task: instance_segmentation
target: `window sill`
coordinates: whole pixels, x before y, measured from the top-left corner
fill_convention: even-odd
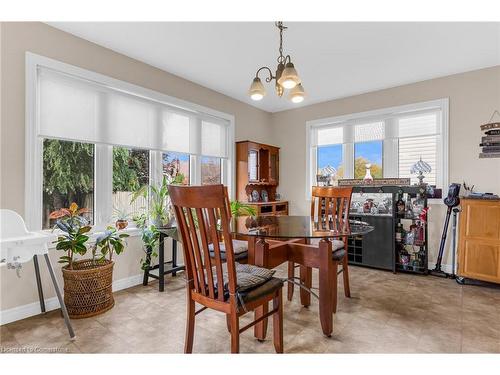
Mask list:
[[[136,227],[127,227],[119,232],[127,234],[131,237],[140,237],[140,229]],[[88,233],[89,237],[88,244],[94,244],[98,236],[104,233],[104,230],[92,230]],[[52,236],[54,241],[57,241],[57,236],[63,233],[61,230],[41,230],[35,232],[47,235]],[[56,243],[49,244],[49,249],[56,249]]]

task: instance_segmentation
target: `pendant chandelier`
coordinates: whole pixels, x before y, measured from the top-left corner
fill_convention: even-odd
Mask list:
[[[265,78],[265,82],[269,83],[275,80],[275,91],[279,98],[283,96],[285,89],[290,89],[288,97],[293,103],[299,103],[303,101],[306,96],[299,77],[294,65],[291,61],[290,55],[283,56],[283,31],[287,29],[283,24],[283,22],[276,22],[275,24],[279,31],[280,38],[279,53],[277,60],[278,65],[274,76],[272,71],[269,67],[265,66],[258,69],[249,90],[249,94],[252,100],[259,101],[267,94],[265,88],[259,77],[259,73],[263,70],[268,72],[269,76]]]

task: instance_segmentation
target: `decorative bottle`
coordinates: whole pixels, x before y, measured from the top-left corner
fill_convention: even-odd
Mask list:
[[[371,174],[371,164],[369,163],[367,164],[365,164],[366,172],[365,176],[363,180],[363,181],[365,184],[369,184],[373,183],[373,178]]]

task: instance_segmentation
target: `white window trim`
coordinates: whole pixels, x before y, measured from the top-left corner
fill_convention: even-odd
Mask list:
[[[311,198],[311,187],[316,183],[315,178],[314,167],[316,164],[316,146],[312,146],[312,129],[323,126],[348,125],[353,125],[361,120],[364,122],[382,120],[386,120],[392,116],[400,116],[406,112],[413,114],[439,108],[441,112],[440,126],[441,124],[441,143],[438,148],[441,163],[442,179],[442,188],[446,189],[448,185],[449,171],[449,98],[442,98],[440,99],[374,110],[308,121],[306,123],[306,182],[305,197],[308,202]],[[353,147],[353,143],[344,143],[344,147]],[[345,168],[346,172],[350,174],[350,168]],[[348,159],[346,165],[353,164]],[[384,151],[386,142],[384,141]],[[351,154],[347,152],[347,157]],[[395,167],[391,165],[391,170]],[[343,153],[346,155],[345,148]],[[348,179],[353,177],[346,176]]]
[[[24,216],[27,227],[31,230],[40,230],[42,225],[43,173],[43,140],[37,136],[39,127],[39,115],[37,107],[39,93],[37,75],[38,67],[44,67],[80,77],[120,90],[180,108],[185,111],[201,114],[209,119],[213,117],[228,121],[227,143],[228,152],[223,164],[225,168],[223,175],[223,183],[228,186],[230,197],[234,198],[235,170],[234,156],[235,152],[235,116],[219,111],[123,81],[26,51],[25,60],[25,197],[25,208]],[[111,203],[111,190],[107,191],[102,187],[110,183],[95,185],[94,200],[101,208],[94,207],[97,214],[101,209],[105,211],[99,215],[99,219],[108,214],[105,210],[112,210]],[[191,184],[199,184],[200,175],[198,176],[195,168],[198,163],[199,156],[192,154],[190,164]],[[97,160],[98,153],[105,153],[104,147],[112,147],[104,145],[96,145],[95,158]],[[150,180],[157,180],[159,172],[150,169]],[[151,160],[158,151],[151,151],[150,163],[154,167],[155,163]],[[107,171],[95,169],[95,176],[102,175]],[[95,215],[97,229],[105,223],[98,222],[98,217]],[[111,166],[111,178],[112,182],[112,164]]]

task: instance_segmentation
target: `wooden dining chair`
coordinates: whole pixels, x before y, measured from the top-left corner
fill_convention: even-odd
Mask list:
[[[332,187],[312,186],[311,216],[314,220],[322,223],[329,228],[335,230],[349,229],[349,213],[352,191],[352,187]],[[332,255],[333,269],[337,272],[339,263],[343,265],[340,272],[343,274],[344,292],[346,297],[350,298],[350,292],[348,262],[347,247],[348,249],[347,236],[342,236],[340,240],[338,238],[332,238]],[[301,278],[307,285],[311,285],[312,271],[301,266]],[[336,312],[337,304],[337,278],[335,278],[334,286],[332,291],[333,295],[333,312]],[[293,279],[295,275],[295,264],[292,262],[288,262],[288,278]],[[294,289],[294,284],[289,282],[287,288],[287,298],[291,301],[293,297]],[[309,241],[314,244],[318,240]]]
[[[234,255],[235,253],[235,260],[239,263],[244,264],[248,263],[248,239],[244,238],[238,238],[240,239],[233,238],[232,240]],[[229,219],[231,219],[232,215],[230,202],[228,190],[227,186],[224,186],[225,199],[226,207],[227,207],[226,211]],[[225,246],[223,241],[219,244],[221,251],[221,256],[224,263],[226,260]],[[211,257],[214,257],[214,248],[212,243],[209,243],[210,253]]]
[[[178,186],[170,185],[169,192],[182,240],[187,278],[187,319],[185,343],[185,353],[192,353],[195,316],[208,308],[224,313],[230,326],[231,344],[231,353],[239,353],[239,334],[272,315],[274,331],[274,345],[276,352],[283,353],[283,331],[282,280],[272,277],[273,271],[254,266],[235,263],[227,202],[225,198],[223,185],[195,186]],[[241,328],[239,326],[239,317],[267,303],[273,300],[273,309],[265,315]],[[226,261],[222,261],[220,245],[222,241],[226,247]],[[213,243],[214,257],[210,256],[209,243]],[[202,305],[201,309],[195,312],[195,303]]]

